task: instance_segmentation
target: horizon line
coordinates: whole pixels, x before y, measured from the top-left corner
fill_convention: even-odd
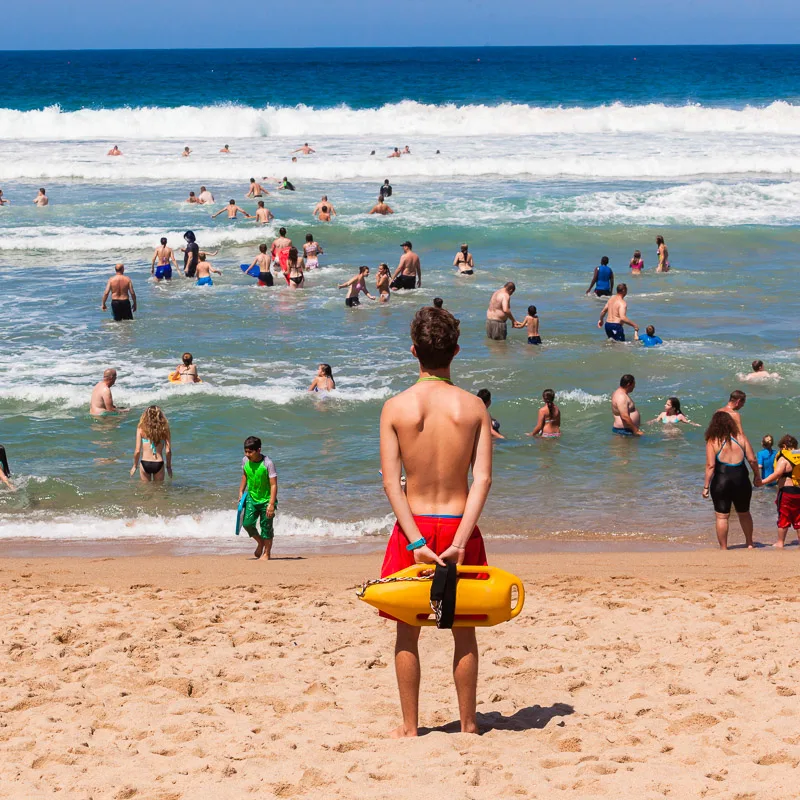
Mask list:
[[[213,52],[246,50],[251,51],[298,51],[381,50],[450,50],[479,49],[483,50],[524,49],[599,49],[624,48],[635,49],[706,48],[710,47],[721,48],[794,47],[800,46],[800,42],[721,43],[699,43],[686,44],[581,44],[495,45],[359,45],[337,46],[295,47],[290,46],[260,47],[237,46],[233,47],[194,47],[190,48],[176,47],[169,48],[159,47],[122,47],[56,48],[37,49],[29,48],[0,49],[0,55],[8,53],[70,53],[93,52],[153,52],[167,50],[174,52]]]

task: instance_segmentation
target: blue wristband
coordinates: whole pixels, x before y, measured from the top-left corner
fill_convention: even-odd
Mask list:
[[[413,551],[422,547],[426,545],[426,541],[424,537],[421,537],[420,539],[412,543],[409,543],[406,547],[406,551]]]

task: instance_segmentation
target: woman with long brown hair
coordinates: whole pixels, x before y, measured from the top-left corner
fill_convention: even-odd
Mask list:
[[[171,453],[171,436],[168,422],[162,410],[157,406],[149,406],[142,415],[137,427],[133,466],[130,473],[133,477],[138,467],[140,474],[141,480],[147,482],[163,482],[165,471],[172,477]]]
[[[298,256],[298,249],[292,246],[289,250],[287,265],[287,275],[289,282],[289,287],[295,289],[304,288],[304,272],[305,266],[304,259]]]
[[[712,497],[716,518],[716,531],[720,549],[728,550],[728,534],[731,505],[735,508],[748,548],[753,548],[753,523],[750,508],[753,484],[758,487],[762,484],[758,463],[747,438],[740,436],[741,442],[737,441],[738,427],[733,417],[725,411],[716,411],[705,434],[706,446],[706,459],[705,480],[702,494],[704,498]],[[752,484],[745,462],[749,463],[753,472]]]

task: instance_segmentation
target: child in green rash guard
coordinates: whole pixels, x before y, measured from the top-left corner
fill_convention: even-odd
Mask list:
[[[278,489],[276,469],[272,461],[261,453],[262,444],[260,438],[250,436],[244,442],[244,457],[242,461],[242,477],[239,490],[239,500],[247,490],[242,524],[248,535],[258,542],[254,555],[257,560],[264,555],[270,560],[274,533],[273,528]],[[257,527],[256,523],[260,523],[260,534]]]

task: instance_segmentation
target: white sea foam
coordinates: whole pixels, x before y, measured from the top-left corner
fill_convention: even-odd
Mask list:
[[[573,389],[565,391],[558,391],[556,398],[556,403],[576,402],[585,408],[586,407],[600,404],[609,400],[609,395],[597,395],[589,393],[581,389]]]
[[[194,515],[181,515],[169,518],[145,515],[133,518],[105,518],[93,515],[50,516],[43,514],[21,518],[17,515],[0,516],[0,539],[34,538],[41,540],[114,540],[119,539],[190,540],[233,540],[235,509],[230,511],[207,511]],[[287,537],[295,540],[307,538],[326,538],[342,541],[353,540],[388,533],[394,520],[392,516],[369,518],[354,522],[340,522],[317,518],[301,518],[288,513],[279,513],[275,521],[275,535],[280,538]]]
[[[149,405],[163,403],[182,395],[200,395],[250,400],[257,402],[279,405],[302,402],[308,403],[322,401],[337,403],[357,403],[375,401],[388,397],[392,390],[388,387],[338,389],[325,395],[309,393],[306,385],[293,387],[285,380],[256,385],[243,384],[218,386],[207,382],[196,385],[167,384],[165,379],[165,386],[161,388],[132,389],[118,384],[114,390],[115,403],[119,406],[140,408]],[[88,378],[86,385],[79,386],[66,384],[31,385],[27,384],[13,385],[6,383],[0,389],[0,400],[26,404],[35,408],[88,409],[88,401],[93,383]]]
[[[229,104],[202,107],[186,106],[171,108],[146,107],[63,111],[58,105],[31,111],[0,109],[0,139],[69,140],[195,139],[199,130],[204,137],[224,139],[270,137],[314,138],[324,132],[326,136],[385,137],[388,130],[398,137],[421,136],[459,137],[589,133],[740,133],[796,136],[800,126],[800,106],[778,100],[764,107],[715,108],[698,105],[669,106],[662,104],[627,106],[620,103],[595,107],[540,107],[523,104],[475,105],[435,105],[406,101],[374,108],[354,109],[344,105],[320,109],[307,106],[258,108]]]

